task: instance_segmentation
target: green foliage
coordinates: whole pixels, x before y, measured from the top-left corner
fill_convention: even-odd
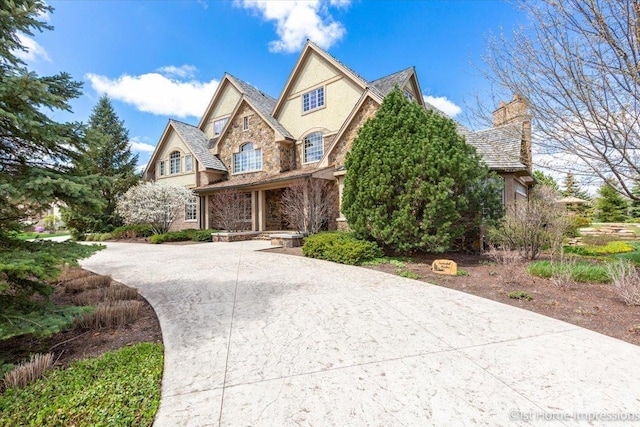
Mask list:
[[[627,200],[620,195],[609,181],[598,190],[599,196],[596,203],[596,219],[600,222],[624,222],[628,218],[627,214],[628,204]]]
[[[483,219],[496,217],[502,212],[498,178],[494,181],[472,146],[466,144],[464,138],[457,134],[455,122],[432,110],[427,111],[417,103],[409,101],[396,87],[385,99],[374,117],[368,120],[360,129],[345,163],[347,171],[342,202],[342,207],[350,226],[359,236],[374,240],[391,249],[404,252],[418,250],[441,252],[448,250],[455,244],[470,245],[478,235],[479,227]]]
[[[628,243],[620,241],[613,241],[600,246],[591,245],[583,246],[568,246],[564,248],[565,252],[584,256],[602,256],[632,252],[636,249]]]
[[[632,188],[631,194],[636,198],[631,201],[629,207],[629,214],[632,219],[637,221],[634,222],[640,222],[640,183],[636,183]]]
[[[508,294],[508,298],[523,300],[530,301],[534,299],[531,295],[524,291],[514,291]]]
[[[186,229],[180,231],[151,235],[148,240],[154,244],[158,244],[167,242],[188,241],[211,241],[211,234],[217,230],[211,229],[204,230],[190,229]]]
[[[17,336],[30,334],[36,337],[46,337],[65,330],[73,329],[75,321],[85,315],[94,312],[93,307],[63,306],[56,306],[47,302],[25,302],[21,304],[15,304],[11,306],[5,306],[0,314],[0,341]]]
[[[153,234],[153,229],[152,225],[148,224],[131,224],[118,227],[112,231],[111,235],[112,234],[115,239],[124,239],[129,238],[148,237]]]
[[[95,183],[93,177],[80,177],[70,174],[69,164],[83,155],[84,149],[81,138],[80,126],[75,123],[59,123],[52,120],[49,116],[70,111],[70,101],[80,95],[81,83],[73,81],[70,75],[66,73],[42,77],[28,70],[25,63],[16,56],[16,52],[27,50],[20,35],[31,35],[35,32],[52,28],[42,21],[42,17],[52,10],[44,1],[3,1],[0,11],[0,235],[18,228],[20,219],[44,210],[55,201],[62,201],[66,203],[83,203],[90,207],[100,202],[92,197],[91,185]]]
[[[327,260],[339,263],[351,265],[359,265],[365,261],[377,258],[382,256],[382,251],[375,242],[360,240],[350,233],[338,232],[326,232],[313,235],[306,238],[302,250],[303,254],[308,257]]]
[[[466,270],[460,269],[458,269],[456,275],[459,276],[469,276],[469,274]]]
[[[116,214],[116,200],[140,180],[136,170],[138,156],[131,153],[129,141],[128,131],[124,126],[124,122],[119,119],[108,97],[102,96],[93,110],[84,137],[86,148],[86,154],[74,162],[74,173],[80,176],[99,176],[99,185],[94,187],[94,197],[103,201],[105,205],[99,209],[81,204],[73,204],[63,211],[66,224],[81,233],[92,232],[109,231],[122,224],[122,219]]]
[[[606,265],[599,264],[583,261],[569,264],[544,260],[535,262],[528,266],[527,271],[532,275],[545,278],[551,278],[555,274],[559,274],[570,271],[572,280],[581,283],[609,283],[610,280]]]
[[[368,266],[376,266],[384,264],[390,264],[396,266],[400,266],[404,267],[408,262],[413,262],[413,259],[409,257],[393,257],[384,256],[380,257],[377,257],[363,262],[359,265]]]
[[[547,186],[551,188],[555,191],[559,191],[559,186],[555,179],[550,175],[548,175],[543,172],[539,170],[537,170],[533,172],[533,176],[538,182],[538,184]]]
[[[74,363],[69,368],[53,370],[46,377],[35,382],[22,389],[8,389],[0,397],[0,427],[19,426],[151,426],[159,406],[161,377],[163,365],[163,348],[161,344],[142,343],[104,354],[100,357]]]
[[[15,238],[19,240],[30,240],[48,238],[52,237],[67,236],[71,233],[67,232],[48,233],[27,232],[23,233],[14,233],[16,234],[11,233],[8,237]]]
[[[410,270],[396,269],[395,273],[402,277],[416,280],[420,279],[420,276],[416,273]]]

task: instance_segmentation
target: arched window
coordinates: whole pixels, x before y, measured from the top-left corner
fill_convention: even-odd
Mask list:
[[[242,146],[239,153],[234,154],[234,173],[239,173],[257,171],[262,170],[262,155],[260,148],[255,148],[253,143],[249,142]]]
[[[170,153],[170,174],[176,174],[181,172],[181,155],[179,151],[175,151]]]
[[[319,161],[323,155],[323,140],[321,132],[315,132],[310,134],[304,138],[304,163],[307,163]]]

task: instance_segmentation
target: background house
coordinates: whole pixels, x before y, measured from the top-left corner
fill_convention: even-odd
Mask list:
[[[258,231],[283,230],[289,228],[283,218],[280,200],[284,189],[298,179],[322,179],[335,183],[335,191],[342,195],[345,156],[363,123],[375,114],[385,96],[397,85],[408,98],[429,109],[436,109],[424,101],[415,70],[411,67],[385,77],[369,82],[313,43],[307,41],[279,97],[275,99],[230,74],[225,74],[198,125],[193,126],[174,120],[169,121],[144,173],[144,179],[179,184],[194,190],[196,196],[185,208],[183,217],[174,223],[173,229],[218,227],[212,220],[210,198],[217,192],[233,188],[246,195],[244,212],[247,229]],[[494,127],[475,133],[458,123],[458,130],[477,150],[487,165],[504,179],[504,203],[510,203],[519,198],[526,198],[533,182],[531,166],[531,127],[526,101],[516,96],[511,102],[502,104],[494,113]],[[341,229],[347,225],[340,213],[328,226]]]

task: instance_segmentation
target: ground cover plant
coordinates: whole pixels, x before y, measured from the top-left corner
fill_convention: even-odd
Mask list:
[[[44,378],[22,388],[10,388],[0,395],[0,407],[3,408],[0,417],[0,427],[25,426],[49,426],[58,425],[72,426],[151,426],[159,404],[162,368],[163,348],[161,344],[143,343],[109,352],[100,357],[73,363],[69,368],[50,371]]]

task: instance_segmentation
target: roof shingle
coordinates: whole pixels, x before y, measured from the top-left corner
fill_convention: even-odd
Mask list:
[[[196,127],[170,118],[170,123],[200,163],[204,168],[227,172],[227,169],[219,158],[213,155],[208,149],[209,141],[205,133]]]

